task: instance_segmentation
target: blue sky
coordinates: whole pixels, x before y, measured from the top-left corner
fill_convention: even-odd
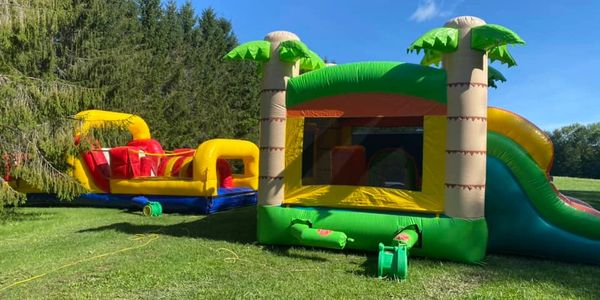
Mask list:
[[[300,1],[270,0],[253,1],[231,0],[192,0],[192,4],[198,12],[210,6],[220,15],[231,21],[240,42],[261,39],[270,31],[285,30],[295,32],[309,47],[322,56],[341,64],[350,62],[375,60],[419,62],[421,56],[406,53],[406,48],[415,39],[430,29],[442,26],[447,19],[461,15],[472,15],[480,17],[488,22],[502,25],[515,30],[528,44],[509,48],[519,65],[509,69],[504,65],[494,64],[509,80],[505,83],[500,83],[498,90],[490,89],[490,105],[506,108],[527,118],[543,129],[552,129],[575,122],[582,123],[600,122],[600,1],[589,0],[569,1],[551,0],[545,1],[517,0],[493,1],[469,0],[347,0],[325,1],[306,0]]]

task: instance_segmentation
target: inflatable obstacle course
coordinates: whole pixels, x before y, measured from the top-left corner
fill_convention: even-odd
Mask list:
[[[256,191],[258,187],[258,148],[252,142],[227,139],[215,139],[204,142],[195,149],[182,148],[171,151],[164,150],[159,142],[151,137],[149,127],[143,119],[136,115],[96,110],[79,112],[75,117],[82,122],[76,135],[76,141],[91,129],[109,126],[114,123],[126,126],[133,139],[123,146],[104,148],[93,142],[92,147],[78,156],[69,157],[68,162],[71,167],[70,174],[89,192],[72,201],[69,205],[88,205],[106,207],[142,209],[144,215],[157,216],[165,212],[178,212],[207,214],[232,208],[256,204]],[[57,204],[53,196],[39,191],[27,191],[29,204]],[[228,161],[239,160],[243,166],[242,174],[232,174],[232,169]],[[13,181],[13,185],[17,190],[24,184],[19,181]]]
[[[323,67],[321,63],[305,63],[319,59],[294,34],[280,31],[268,34],[264,40],[241,45],[226,55],[225,59],[249,59],[259,61],[263,68],[263,90],[261,98],[260,177],[257,238],[261,243],[270,244],[378,251],[378,276],[404,279],[408,273],[408,255],[412,255],[477,264],[484,259],[487,252],[508,253],[585,263],[600,264],[600,223],[600,213],[576,200],[561,195],[551,183],[549,173],[553,155],[552,145],[545,133],[517,114],[487,106],[487,89],[507,79],[498,71],[488,66],[488,60],[512,66],[517,64],[508,51],[507,44],[525,44],[517,34],[500,25],[488,24],[476,17],[458,17],[447,22],[444,27],[431,30],[418,39],[409,47],[409,51],[424,52],[421,65],[396,62],[363,62]]]

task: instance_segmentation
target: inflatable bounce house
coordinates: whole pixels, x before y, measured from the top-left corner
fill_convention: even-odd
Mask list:
[[[600,265],[600,212],[580,201],[563,195],[554,187],[549,174],[553,157],[553,145],[544,132],[520,116],[505,110],[487,106],[488,88],[504,77],[488,66],[488,60],[502,62],[512,66],[516,63],[506,48],[508,44],[524,44],[519,35],[504,27],[487,23],[476,17],[458,17],[425,34],[410,46],[409,51],[423,51],[425,55],[420,65],[396,62],[366,62],[327,66],[292,33],[280,31],[268,34],[265,39],[240,45],[226,55],[225,59],[250,59],[262,62],[263,74],[261,109],[260,170],[258,201],[258,239],[262,244],[297,245],[331,248],[379,251],[378,276],[406,278],[408,254],[468,263],[480,263],[488,252],[516,254]],[[443,68],[429,67],[441,63]]]
[[[73,204],[127,208],[143,207],[144,214],[156,216],[164,212],[184,212],[208,214],[231,208],[256,204],[256,192],[258,185],[258,147],[249,141],[223,139],[215,139],[204,142],[195,149],[177,149],[173,151],[165,151],[157,140],[152,139],[148,125],[143,119],[135,115],[97,110],[89,110],[77,114],[75,118],[80,120],[80,126],[75,138],[78,143],[82,135],[91,129],[109,126],[125,126],[133,138],[126,146],[103,148],[99,145],[92,145],[90,150],[68,159],[71,174],[89,193],[81,195]],[[13,179],[12,184],[16,189],[28,193],[28,199],[34,203],[44,203],[55,197],[39,191],[27,190],[27,185]],[[243,162],[243,174],[233,174],[229,160],[238,160]]]

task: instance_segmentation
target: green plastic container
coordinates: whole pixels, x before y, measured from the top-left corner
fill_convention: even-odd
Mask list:
[[[156,216],[160,216],[162,213],[162,205],[158,202],[152,202],[152,201],[145,205],[143,209],[143,214],[147,216],[151,216],[155,217]]]

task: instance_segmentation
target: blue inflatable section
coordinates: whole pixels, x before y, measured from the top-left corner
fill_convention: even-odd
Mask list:
[[[95,193],[85,194],[70,202],[58,201],[54,195],[46,194],[28,194],[28,205],[67,205],[99,207],[133,209],[140,209],[150,201],[159,202],[162,206],[164,213],[184,213],[209,214],[234,208],[255,205],[257,201],[256,192],[249,188],[219,188],[217,196],[208,197],[184,196],[142,195],[95,194]]]
[[[487,163],[487,180],[485,212],[489,233],[488,252],[514,254],[547,258],[573,262],[600,264],[600,241],[588,239],[556,227],[543,219],[528,198],[519,183],[505,164],[498,159],[488,156]]]

